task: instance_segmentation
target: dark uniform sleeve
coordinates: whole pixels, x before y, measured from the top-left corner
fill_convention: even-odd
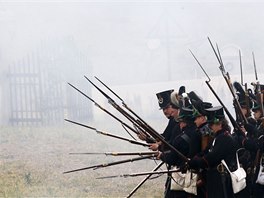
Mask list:
[[[183,161],[182,160],[177,154],[176,152],[172,151],[168,152],[166,152],[162,153],[160,157],[162,161],[166,162],[167,164],[172,165],[181,166]],[[184,155],[186,156],[187,155],[189,151],[189,147],[187,142],[186,142],[180,137],[176,139],[175,140],[173,143],[174,147],[180,152]]]

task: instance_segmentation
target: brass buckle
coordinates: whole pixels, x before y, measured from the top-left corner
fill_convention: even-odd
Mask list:
[[[219,173],[224,173],[225,172],[225,168],[223,164],[221,162],[218,166],[217,164],[217,169]]]

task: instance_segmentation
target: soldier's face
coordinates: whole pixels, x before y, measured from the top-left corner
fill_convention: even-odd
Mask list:
[[[253,115],[256,121],[257,120],[261,117],[261,111],[259,110],[255,110],[257,111],[254,111]]]
[[[182,121],[178,124],[180,125],[180,129],[184,129],[182,128],[186,127],[187,123],[186,125],[186,122],[182,122]]]
[[[171,115],[173,117],[177,119],[179,114],[179,109],[172,108]]]
[[[215,133],[222,129],[222,127],[221,123],[211,123],[210,125],[209,123],[209,128]]]
[[[245,115],[246,115],[248,110],[247,109],[242,107],[241,110],[244,116]]]
[[[164,114],[167,118],[171,117],[172,112],[173,108],[172,109],[171,105],[166,106],[168,107],[163,108],[163,112]]]
[[[206,120],[204,116],[198,116],[197,118],[196,116],[194,123],[195,123],[197,127],[201,126],[202,124],[206,122]]]

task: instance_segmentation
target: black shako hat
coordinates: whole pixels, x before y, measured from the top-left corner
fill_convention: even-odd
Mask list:
[[[163,109],[167,107],[171,104],[171,94],[174,90],[172,89],[170,90],[164,91],[156,94],[157,98],[158,98],[158,102],[160,109]]]
[[[199,116],[208,116],[208,112],[205,110],[210,108],[212,107],[212,103],[200,101],[194,101],[192,102],[193,108],[193,117],[195,117],[195,118]]]
[[[259,110],[261,110],[261,105],[259,103],[255,102],[254,103],[254,104],[252,108],[252,111],[255,112]],[[264,102],[263,105],[264,107]]]
[[[183,106],[180,110],[179,117],[178,115],[177,121],[181,122],[184,121],[193,121],[193,109],[184,107]]]
[[[246,94],[241,84],[240,83],[235,81],[233,84],[233,85],[236,90],[236,94],[238,97],[238,101],[241,107],[243,108],[247,108],[247,106],[251,109],[253,105],[253,103],[251,97],[247,96],[246,95]],[[249,90],[247,90],[248,92],[249,95]]]
[[[207,122],[212,124],[216,124],[217,123],[225,118],[223,108],[222,106],[215,106],[217,107],[212,107],[204,110],[207,112],[207,118],[208,118]]]

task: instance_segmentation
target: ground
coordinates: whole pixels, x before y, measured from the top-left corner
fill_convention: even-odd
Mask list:
[[[0,136],[0,197],[126,197],[132,190],[145,176],[135,177],[119,177],[107,179],[96,179],[97,177],[150,171],[160,162],[151,160],[145,160],[127,163],[99,169],[95,170],[91,169],[67,174],[63,174],[63,172],[84,167],[131,158],[139,156],[130,156],[122,157],[118,156],[92,155],[68,155],[72,152],[92,152],[149,151],[146,148],[101,135],[95,132],[82,127],[70,124],[66,124],[61,127],[1,127]],[[132,197],[162,197],[166,176],[163,175],[155,179],[148,180]],[[124,136],[128,137],[123,130],[120,134]],[[166,168],[162,166],[162,171]]]

